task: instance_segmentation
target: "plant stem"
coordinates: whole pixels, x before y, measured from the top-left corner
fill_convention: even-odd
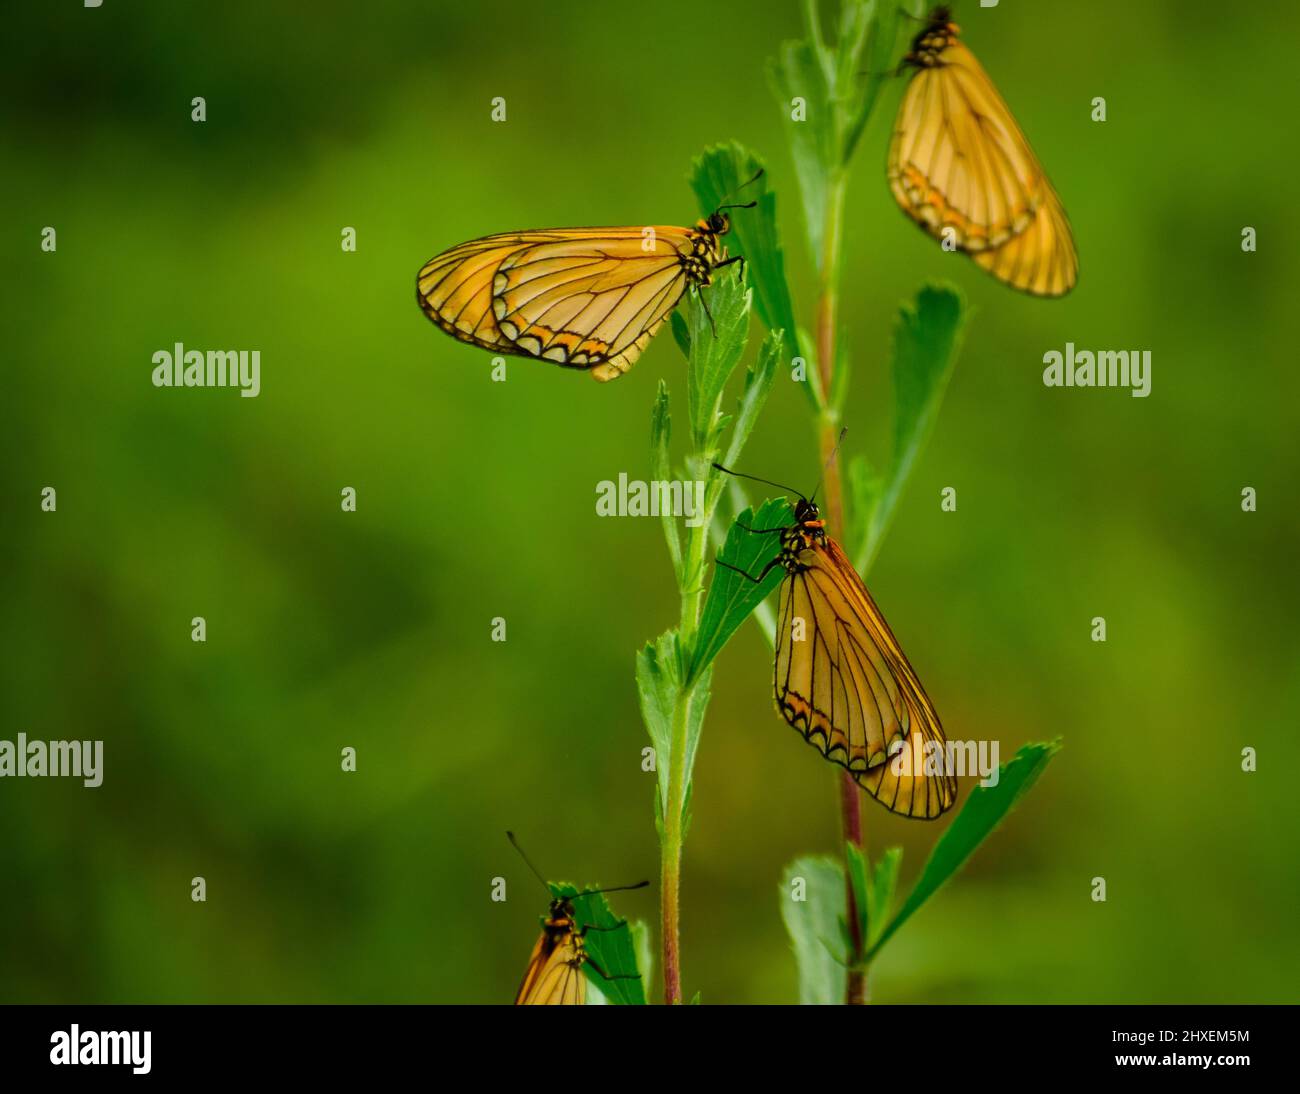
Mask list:
[[[665,1005],[681,1003],[680,920],[680,886],[686,782],[686,751],[695,681],[686,681],[687,665],[679,663],[676,671],[680,685],[673,711],[669,764],[668,801],[664,819],[661,859],[661,930]],[[683,572],[681,616],[678,629],[678,648],[681,655],[692,649],[703,603],[703,569],[713,508],[716,504],[716,489],[711,489],[707,514],[699,526],[690,530]]]
[[[681,980],[679,938],[680,878],[683,837],[685,751],[690,708],[691,692],[684,690],[679,693],[673,715],[668,811],[665,815],[661,864],[661,930],[663,957],[664,1001],[667,1006],[681,1003]]]
[[[839,408],[831,404],[834,390],[843,214],[846,190],[846,172],[840,168],[831,177],[827,190],[816,334],[819,373],[825,402],[819,421],[819,444],[824,473],[825,494],[829,535],[843,536],[843,499],[838,442]],[[863,957],[864,947],[856,898],[849,873],[846,850],[845,878],[847,917],[850,939],[850,969],[847,979],[846,1004],[859,1005],[866,1003],[866,973],[856,967]],[[859,848],[863,847],[863,835],[860,790],[850,774],[845,772],[839,776],[843,839]]]

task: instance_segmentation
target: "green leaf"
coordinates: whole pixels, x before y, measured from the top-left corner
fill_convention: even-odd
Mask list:
[[[780,566],[772,566],[760,584],[746,577],[756,578],[769,563],[779,555],[780,543],[778,534],[758,534],[745,529],[775,529],[792,524],[793,515],[788,502],[782,498],[765,501],[756,514],[747,508],[731,526],[714,569],[713,579],[707,594],[689,663],[688,680],[694,680],[701,675],[748,616],[779,584],[785,573]]]
[[[838,160],[836,128],[827,71],[820,62],[817,50],[805,41],[787,41],[781,45],[777,57],[769,62],[767,68],[769,83],[781,113],[798,180],[809,238],[819,266],[824,252],[823,243],[829,174]],[[803,99],[803,120],[794,120],[794,99]]]
[[[733,467],[738,463],[745,444],[751,434],[760,413],[772,389],[782,352],[784,339],[780,329],[768,333],[761,346],[755,364],[747,370],[744,388],[739,400],[735,424],[724,462],[726,466]]]
[[[746,278],[755,290],[755,310],[769,331],[795,331],[795,314],[785,270],[785,260],[776,224],[776,195],[768,188],[769,176],[761,159],[737,142],[710,147],[692,163],[691,183],[703,214],[708,215],[725,204],[758,201],[756,208],[731,210],[730,214],[735,245],[728,250],[745,257]],[[765,173],[755,181],[751,181],[761,169]]]
[[[903,852],[898,846],[886,850],[869,875],[865,908],[866,925],[863,934],[869,951],[885,931],[894,896]]]
[[[797,331],[798,356],[803,357],[805,379],[797,382],[805,391],[815,413],[820,414],[826,405],[826,394],[822,388],[820,372],[817,366],[817,351],[811,336],[807,330],[801,327]]]
[[[678,669],[679,657],[676,631],[668,631],[636,655],[636,676],[642,716],[655,750],[655,763],[658,780],[658,826],[662,828],[662,818],[668,814],[673,718],[682,691]],[[684,804],[690,800],[693,765],[711,692],[711,670],[699,673],[695,679],[686,726],[683,791]]]
[[[895,429],[893,462],[888,479],[872,512],[867,534],[859,555],[854,558],[855,568],[863,575],[869,570],[891,521],[904,488],[932,432],[952,372],[966,317],[965,299],[955,287],[929,285],[919,291],[914,305],[902,305],[895,323],[892,353],[892,369],[895,404]]]
[[[670,325],[674,338],[682,354],[689,362],[691,355],[691,341],[690,332],[686,322],[679,310],[674,310],[671,314]]]
[[[679,690],[677,675],[677,633],[669,630],[636,654],[636,678],[642,715],[655,751],[655,764],[658,778],[660,818],[667,813],[673,713]]]
[[[923,23],[925,5],[919,0],[911,0],[906,6],[899,0],[886,0],[876,5],[858,70],[865,73],[862,85],[857,90],[844,134],[843,162],[849,161],[877,103],[881,91],[893,77],[904,52],[899,46],[899,30],[908,26],[919,28]],[[912,20],[904,19],[910,13]]]
[[[692,292],[685,308],[691,348],[688,373],[688,398],[693,447],[696,452],[706,452],[715,448],[720,422],[720,399],[726,384],[744,352],[748,334],[751,293],[742,287],[733,266],[716,278],[712,287]]]
[[[883,481],[864,454],[858,453],[849,459],[846,469],[846,492],[848,505],[845,540],[851,557],[856,559],[864,554],[872,515],[879,501],[883,488]]]
[[[651,444],[651,480],[657,482],[669,482],[671,478],[669,447],[671,438],[671,421],[668,389],[664,380],[660,379],[656,398],[652,413]],[[661,517],[665,538],[679,586],[682,582],[682,551],[679,529],[670,507],[664,506],[661,512]]]
[[[841,863],[831,858],[807,856],[796,860],[786,868],[779,892],[781,914],[795,954],[799,981],[799,1002],[804,1005],[836,1005],[844,1002],[847,986],[847,973],[841,957],[834,949],[840,936],[845,900],[845,886]]]
[[[644,920],[636,919],[629,922],[633,948],[636,958],[637,969],[641,974],[641,983],[643,990],[652,981],[654,969],[654,949],[653,940],[649,926]]]
[[[551,882],[549,887],[555,899],[572,899],[576,921],[580,929],[586,930],[584,938],[585,949],[592,959],[582,965],[590,984],[609,1003],[623,1005],[646,1005],[644,979],[638,966],[633,934],[628,923],[614,915],[604,894],[588,893],[581,895],[578,887],[568,882]],[[612,978],[608,980],[597,970],[597,966]],[[611,979],[614,977],[634,977],[630,979]]]
[[[847,841],[844,845],[845,855],[845,865],[848,871],[849,883],[852,887],[858,918],[859,937],[865,939],[867,935],[871,900],[871,867],[865,851],[861,847]],[[847,922],[847,908],[844,908],[844,917]],[[855,956],[850,952],[847,956],[851,958]]]
[[[935,845],[918,881],[898,913],[875,941],[869,952],[870,960],[908,918],[952,876],[957,872],[975,850],[992,832],[1024,793],[1028,791],[1060,746],[1059,740],[1049,743],[1035,743],[1024,745],[1010,762],[1000,766],[998,782],[992,786],[977,785],[971,792],[964,807]]]
[[[845,860],[858,914],[859,937],[864,940],[864,955],[884,931],[892,903],[902,856],[902,848],[895,847],[887,849],[873,870],[864,850],[853,843],[845,843]],[[841,896],[840,915],[847,918],[847,911]],[[843,873],[841,868],[841,891]]]

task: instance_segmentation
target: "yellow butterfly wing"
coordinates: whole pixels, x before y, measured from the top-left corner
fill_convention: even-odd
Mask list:
[[[689,280],[684,258],[696,253],[697,231],[671,227],[557,229],[504,234],[462,244],[428,261],[417,276],[417,296],[424,312],[443,330],[460,339],[502,353],[541,358],[568,367],[590,370],[597,380],[611,380],[628,370],[680,300]]]
[[[1051,184],[1004,100],[971,51],[957,39],[953,24],[935,23],[918,37],[910,55],[916,67],[900,106],[888,157],[888,179],[897,203],[924,231],[940,240],[947,238],[1005,284],[1035,295],[1058,296],[1070,291],[1077,281],[1078,259],[1067,217]]]
[[[555,937],[544,931],[535,946],[515,1000],[515,1005],[586,1005],[586,977],[581,967],[582,959],[572,930]]]
[[[900,763],[894,754],[925,757],[927,744],[943,750],[946,740],[934,708],[869,592],[838,545],[830,539],[799,552],[799,571],[788,574],[782,585],[774,682],[776,702],[783,717],[829,759],[847,768],[866,791],[895,813],[931,819],[946,811],[956,799],[956,779],[943,772],[928,774],[923,764]]]

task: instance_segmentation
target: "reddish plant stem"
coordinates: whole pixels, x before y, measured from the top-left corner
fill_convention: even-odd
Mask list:
[[[819,374],[825,404],[819,420],[819,445],[824,474],[824,495],[829,536],[841,537],[844,529],[842,480],[838,444],[838,409],[829,405],[834,389],[838,311],[838,288],[845,179],[839,172],[828,187],[816,329]],[[862,936],[859,911],[849,871],[846,845],[845,856],[846,904],[850,949],[845,1003],[851,1005],[865,1004],[867,1000],[866,972],[857,967],[865,955],[865,941]],[[848,771],[839,776],[843,839],[861,849],[863,845],[863,834],[860,789]]]

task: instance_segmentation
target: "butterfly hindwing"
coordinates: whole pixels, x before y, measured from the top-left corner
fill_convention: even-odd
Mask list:
[[[550,928],[545,929],[535,946],[515,1001],[515,1005],[584,1005],[586,1000],[586,980],[576,933],[571,924],[568,930],[557,934]]]
[[[861,786],[892,811],[913,817],[934,818],[955,802],[956,780],[943,769],[928,773],[922,760],[947,744],[936,712],[884,618],[856,571],[835,541],[824,536],[800,549],[782,587],[774,686],[777,705],[782,716],[829,759],[847,768]]]

